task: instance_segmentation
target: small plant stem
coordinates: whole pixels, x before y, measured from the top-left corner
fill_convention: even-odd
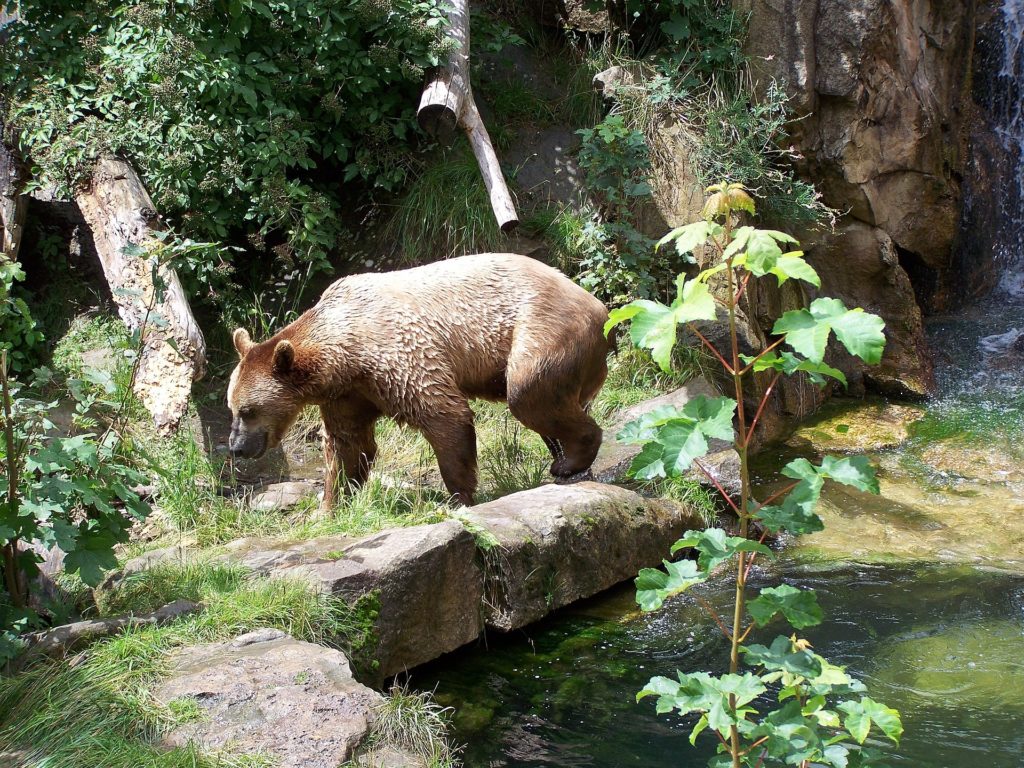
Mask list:
[[[786,337],[782,337],[774,342],[759,353],[742,368],[741,373],[745,374],[752,369],[756,362],[775,349],[783,343]]]
[[[734,445],[739,455],[741,479],[741,493],[739,519],[741,537],[746,538],[748,534],[749,514],[746,509],[749,496],[749,480],[747,442],[745,438],[747,432],[744,405],[743,373],[739,364],[739,349],[736,314],[736,290],[732,259],[728,259],[725,270],[728,282],[728,295],[731,299],[728,310],[732,362],[731,371],[734,384],[738,426]],[[738,673],[740,659],[739,651],[741,639],[739,633],[744,613],[745,597],[746,553],[741,551],[738,556],[734,609],[733,630],[731,634],[730,674]],[[731,725],[730,752],[734,768],[742,768],[739,732],[736,725]],[[731,214],[726,212],[724,241],[728,243],[731,237]],[[729,695],[730,710],[735,710],[736,700],[735,695]]]
[[[15,451],[14,431],[9,385],[7,373],[7,350],[0,350],[0,388],[2,392],[6,457],[6,470],[8,487],[7,498],[8,512],[12,525],[17,518],[18,504],[17,496],[19,483],[18,461]],[[14,606],[19,609],[25,607],[26,599],[18,573],[16,560],[18,539],[13,537],[4,546],[4,570],[7,589]]]
[[[771,383],[766,389],[762,396],[761,401],[749,428],[746,433],[744,439],[745,444],[749,445],[752,439],[755,428],[769,400],[771,393],[778,382],[781,374],[777,372]]]
[[[726,626],[712,606],[707,601],[702,598],[697,598],[699,603],[707,610],[714,620],[723,634],[727,639],[731,639],[732,634]]]
[[[697,329],[693,322],[687,324],[689,329],[697,336],[699,337],[702,342],[714,355],[725,368],[731,376],[735,373],[733,366],[731,366],[712,343]]]
[[[756,504],[751,513],[751,515],[755,515],[758,511],[794,488],[799,484],[799,481],[795,481],[770,496],[762,502]]]
[[[748,561],[744,577],[745,581],[749,576],[750,571],[752,568],[758,553],[756,552],[751,552]],[[760,537],[758,543],[762,544],[767,536],[768,532],[766,529]],[[747,635],[744,632],[744,637]]]
[[[694,464],[713,484],[720,494],[739,516],[739,508],[712,473],[698,460],[694,460]]]
[[[751,279],[752,275],[750,272],[744,278],[734,298],[734,303],[738,304],[744,293]]]

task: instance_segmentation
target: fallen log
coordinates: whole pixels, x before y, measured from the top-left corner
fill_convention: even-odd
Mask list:
[[[142,347],[133,388],[163,434],[174,429],[185,415],[192,383],[205,373],[206,361],[205,341],[173,267],[145,257],[160,247],[156,211],[147,191],[130,165],[122,160],[104,159],[97,164],[89,187],[76,195],[76,201],[92,233],[96,250],[120,316],[130,330],[142,333]]]
[[[475,102],[470,81],[469,64],[470,36],[468,0],[451,0],[448,11],[449,28],[448,35],[456,42],[447,62],[432,72],[425,85],[417,113],[418,122],[425,131],[442,141],[450,141],[458,125],[466,133],[480,169],[499,228],[504,232],[512,231],[519,223],[518,215],[490,138]]]

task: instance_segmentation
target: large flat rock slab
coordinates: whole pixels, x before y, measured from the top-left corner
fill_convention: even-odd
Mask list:
[[[669,406],[681,408],[697,396],[717,397],[721,395],[705,378],[696,378],[680,388],[664,395],[644,401],[619,412],[612,423],[604,428],[604,437],[597,457],[592,467],[592,472],[598,481],[609,483],[621,482],[627,479],[629,466],[642,449],[641,445],[618,442],[616,436],[626,424],[660,407]],[[738,495],[741,487],[739,458],[737,452],[729,443],[719,440],[711,440],[709,454],[700,460],[702,464],[729,495]],[[689,476],[703,484],[712,484],[702,472],[694,468]]]
[[[184,648],[172,657],[172,674],[154,693],[164,703],[177,699],[192,699],[202,710],[202,718],[177,728],[165,738],[170,746],[183,746],[192,741],[205,750],[224,750],[236,754],[264,753],[275,759],[281,768],[335,768],[349,759],[370,731],[381,695],[354,680],[347,658],[339,651],[293,639],[278,630],[257,630],[230,641]]]
[[[358,540],[341,537],[328,537],[290,544],[276,544],[252,539],[234,544],[228,556],[261,574],[301,578],[311,581],[318,589],[342,596],[351,602],[373,592],[380,605],[374,628],[376,646],[366,650],[380,664],[375,673],[384,679],[474,641],[484,628],[480,607],[483,594],[483,575],[477,563],[475,538],[456,520],[441,523],[386,530]]]
[[[466,510],[461,517],[470,528],[481,533],[488,545],[483,555],[485,579],[485,616],[487,625],[504,631],[528,625],[558,608],[593,595],[635,576],[641,568],[655,565],[668,555],[670,545],[687,529],[704,527],[699,515],[688,507],[671,501],[649,499],[627,489],[593,482],[570,485],[549,485],[511,495]]]

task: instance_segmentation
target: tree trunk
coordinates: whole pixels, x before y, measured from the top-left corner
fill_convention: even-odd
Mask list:
[[[519,220],[496,154],[473,97],[469,73],[469,56],[470,36],[468,0],[451,0],[448,15],[450,26],[447,34],[457,42],[448,62],[438,68],[429,76],[420,101],[417,118],[422,128],[438,139],[450,141],[458,125],[466,133],[478,162],[499,228],[507,233],[518,225]]]
[[[17,261],[24,226],[27,207],[27,197],[21,193],[23,183],[23,169],[18,159],[2,141],[5,126],[0,122],[0,250],[5,258],[10,261]]]
[[[192,313],[176,273],[172,267],[154,264],[154,260],[143,255],[132,255],[136,248],[146,249],[156,243],[157,215],[150,197],[135,172],[127,162],[104,158],[97,165],[89,188],[76,195],[76,200],[91,230],[97,252],[121,318],[131,331],[142,331],[142,346],[134,390],[151,414],[159,430],[164,433],[173,430],[185,414],[193,381],[204,375],[206,363],[205,341]]]

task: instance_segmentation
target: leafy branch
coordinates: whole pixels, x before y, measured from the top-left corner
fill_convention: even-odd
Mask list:
[[[837,299],[817,298],[807,308],[784,313],[773,325],[774,339],[752,357],[739,353],[737,306],[752,280],[774,277],[779,285],[796,279],[820,288],[820,279],[793,238],[782,232],[738,225],[742,214],[755,212],[754,201],[741,184],[720,184],[709,187],[702,220],[671,231],[657,247],[674,246],[678,255],[692,261],[698,251],[709,266],[692,278],[679,274],[674,302],[635,301],[611,312],[605,332],[626,321],[633,344],[648,349],[661,368],[668,370],[679,327],[689,329],[721,364],[732,381],[733,397],[697,397],[682,407],[661,407],[624,426],[617,439],[643,445],[630,468],[631,475],[644,479],[679,475],[694,466],[708,474],[699,460],[710,451],[710,439],[731,440],[740,458],[740,493],[737,501],[715,485],[738,517],[738,536],[719,528],[688,532],[672,546],[671,553],[693,552],[697,558],[663,562],[663,569],[642,569],[636,580],[636,600],[644,611],[657,610],[668,599],[708,580],[721,567],[732,562],[736,579],[732,621],[728,623],[702,600],[730,647],[729,671],[717,676],[704,672],[653,678],[637,697],[657,696],[656,711],[700,714],[689,741],[708,729],[718,738],[718,753],[709,764],[715,768],[759,768],[770,765],[856,767],[881,766],[881,753],[863,745],[874,728],[897,744],[903,729],[897,712],[863,695],[865,686],[811,650],[809,642],[796,636],[779,635],[769,644],[743,645],[753,631],[782,619],[797,631],[816,625],[824,618],[814,592],[785,584],[763,589],[749,602],[747,583],[755,557],[773,555],[764,543],[769,533],[805,534],[824,528],[815,510],[826,480],[877,494],[880,486],[866,457],[826,458],[817,466],[802,457],[787,464],[781,474],[793,481],[760,503],[752,498],[749,468],[749,450],[756,426],[781,376],[803,373],[822,387],[830,378],[846,385],[844,374],[823,361],[832,337],[867,364],[878,364],[884,347],[883,320],[858,308],[849,309]],[[775,372],[749,421],[744,407],[745,375],[765,371]],[[697,324],[718,321],[720,307],[726,314],[729,347],[719,350]],[[779,706],[764,712],[763,700],[773,692]],[[763,530],[758,541],[748,537],[755,522]]]

